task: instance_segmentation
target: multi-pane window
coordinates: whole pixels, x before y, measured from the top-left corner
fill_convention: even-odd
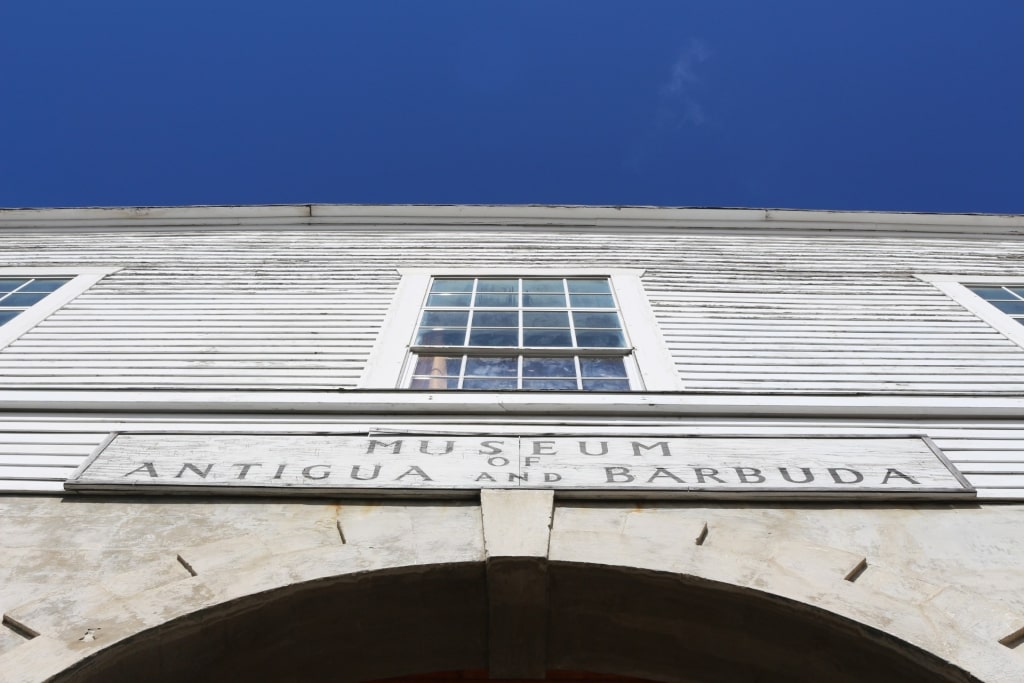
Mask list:
[[[409,387],[416,389],[498,389],[614,391],[631,389],[631,353],[608,277],[553,278],[483,278],[433,278],[412,343],[413,365]]]
[[[33,306],[73,278],[49,278],[45,277],[33,278],[0,277],[0,325],[5,324]]]
[[[1024,325],[1024,286],[1008,286],[986,285],[984,286],[968,286],[968,289],[1020,324]]]

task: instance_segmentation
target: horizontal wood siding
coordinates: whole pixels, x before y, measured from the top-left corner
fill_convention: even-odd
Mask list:
[[[399,281],[396,267],[444,268],[473,266],[512,274],[524,268],[635,267],[647,269],[642,281],[687,391],[760,393],[1013,394],[1024,392],[1024,351],[913,273],[1023,274],[1024,244],[1020,241],[779,234],[596,234],[478,233],[434,228],[378,233],[369,227],[336,232],[311,230],[41,235],[0,235],[0,258],[5,267],[110,266],[121,268],[0,352],[0,381],[5,387],[346,389],[356,387]]]
[[[376,431],[445,433],[446,426],[436,421],[410,419],[403,422],[367,422],[361,418],[318,420],[298,418],[228,418],[181,416],[123,418],[38,416],[0,416],[0,493],[53,493],[63,491],[63,482],[111,432],[232,432],[257,433],[322,432],[366,433]],[[1024,425],[1010,426],[1003,423],[906,422],[803,420],[744,420],[636,421],[629,425],[610,425],[600,420],[570,425],[547,419],[532,425],[535,430],[550,434],[560,433],[697,435],[710,434],[737,436],[790,435],[817,435],[871,436],[927,434],[978,491],[979,499],[1024,501]],[[470,423],[482,433],[504,430],[518,433],[531,428],[492,419],[460,420],[461,431]]]

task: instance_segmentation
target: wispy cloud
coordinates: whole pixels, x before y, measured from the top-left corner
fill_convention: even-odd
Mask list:
[[[669,78],[661,87],[659,93],[659,122],[678,125],[685,123],[700,125],[706,121],[706,116],[702,107],[695,97],[694,88],[700,81],[698,67],[709,59],[710,53],[706,45],[701,41],[693,38],[672,64]]]
[[[686,126],[698,127],[706,123],[709,117],[696,95],[702,82],[700,66],[710,59],[711,53],[706,44],[698,39],[690,39],[679,53],[668,69],[667,77],[657,89],[652,120],[629,148],[625,161],[626,167],[635,172],[639,171],[648,157],[660,146],[661,139]]]

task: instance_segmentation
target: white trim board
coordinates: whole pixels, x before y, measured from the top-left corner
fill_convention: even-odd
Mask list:
[[[565,417],[667,418],[699,416],[732,417],[777,417],[875,419],[1024,419],[1024,397],[918,396],[750,395],[630,392],[619,393],[510,391],[506,392],[427,392],[407,390],[303,391],[266,390],[201,391],[38,389],[0,389],[0,411],[78,411],[84,414],[104,411],[173,413],[181,411],[232,414],[242,412],[271,414],[398,415],[488,415]]]
[[[512,228],[548,232],[568,230],[656,231],[725,230],[791,230],[815,233],[939,234],[970,238],[1024,235],[1024,216],[988,214],[942,214],[824,211],[778,209],[501,205],[341,205],[305,204],[299,205],[74,208],[54,209],[0,209],[0,231],[15,230],[51,231],[86,230],[108,232],[123,230],[186,230],[343,229],[349,226],[384,228],[392,227],[426,229],[456,226],[504,230]]]
[[[915,277],[932,284],[948,296],[1019,346],[1024,347],[1024,326],[1007,316],[989,303],[969,290],[966,285],[1024,286],[1024,276],[984,276],[919,274]]]
[[[70,281],[5,324],[0,325],[0,350],[16,340],[59,309],[70,302],[106,276],[116,272],[120,268],[82,267],[6,267],[0,268],[0,277],[72,277]]]

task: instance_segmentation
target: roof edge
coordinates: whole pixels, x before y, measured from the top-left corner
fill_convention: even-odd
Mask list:
[[[963,214],[694,207],[521,205],[417,205],[301,204],[297,205],[256,205],[0,209],[0,230],[57,231],[143,229],[276,229],[293,227],[344,228],[348,226],[400,227],[471,226],[482,230],[510,228],[557,230],[691,230],[695,229],[833,231],[951,234],[965,236],[1024,235],[1024,214]]]

